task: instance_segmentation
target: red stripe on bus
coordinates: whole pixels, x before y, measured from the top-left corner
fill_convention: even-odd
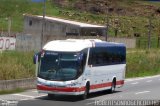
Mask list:
[[[94,89],[106,87],[111,87],[112,86],[112,82],[107,82],[109,83],[105,83],[93,85],[90,86],[90,89]],[[116,85],[123,85],[124,84],[124,80],[119,80],[121,81],[116,81]]]
[[[109,83],[105,83],[93,85],[90,86],[90,89],[94,89],[106,87],[110,87],[112,84],[110,81]]]
[[[124,80],[119,80],[121,81],[116,81],[116,85],[123,85],[124,84]]]
[[[42,85],[37,85],[37,89],[40,90],[52,91],[63,92],[78,92],[86,90],[85,89],[85,87],[79,87],[81,88],[75,87],[62,87],[64,88],[58,87],[50,87]]]
[[[85,87],[61,87],[63,88],[59,87],[50,87],[43,85],[37,85],[37,89],[40,90],[50,91],[65,92],[78,92],[85,91]],[[90,86],[90,89],[95,89],[107,87],[111,87],[112,83],[110,81],[109,83],[105,83],[93,85]],[[124,84],[124,80],[119,80],[121,81],[117,81],[116,84],[117,85],[123,85]]]

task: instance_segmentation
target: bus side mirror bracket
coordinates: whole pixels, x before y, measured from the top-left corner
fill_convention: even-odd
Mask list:
[[[40,57],[40,52],[36,53],[35,53],[33,57],[33,62],[35,65],[38,61],[39,63]]]

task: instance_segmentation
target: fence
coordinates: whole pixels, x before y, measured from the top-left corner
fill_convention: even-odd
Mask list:
[[[28,89],[35,88],[36,87],[36,83],[35,78],[27,78],[29,79],[24,79],[10,80],[1,80],[0,83],[0,90],[12,90],[18,88]]]
[[[139,37],[141,38],[137,38],[137,43],[136,41],[137,48],[148,48],[148,45],[149,41],[147,37]],[[160,37],[151,37],[150,40],[150,48],[160,48]]]

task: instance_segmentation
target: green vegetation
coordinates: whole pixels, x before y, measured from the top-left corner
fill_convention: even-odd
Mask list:
[[[41,11],[42,9],[41,10],[42,6],[42,2],[41,4],[34,4],[30,2],[28,1],[30,0],[0,0],[0,15],[1,13],[0,18],[0,30],[3,31],[7,31],[8,19],[10,17],[12,21],[12,25],[11,30],[14,32],[21,32],[23,27],[23,14],[26,13],[35,14],[38,12],[36,11]]]
[[[146,37],[141,37],[137,38],[136,42],[137,48],[140,48],[143,49],[141,48],[146,49],[148,48],[148,38]],[[159,48],[160,46],[160,39],[157,38],[159,37],[151,37],[151,48]],[[159,40],[159,41],[158,42],[158,40]]]
[[[32,60],[33,54],[33,52],[21,52],[11,51],[7,51],[0,54],[0,60],[2,60],[0,63],[0,80],[16,79],[27,78],[35,77],[35,65],[34,65]],[[160,50],[156,49],[147,50],[135,49],[129,49],[127,52],[127,66],[126,77],[133,77],[148,76],[153,75],[160,74],[160,55]]]
[[[26,91],[24,89],[16,88],[18,89],[10,90],[4,90],[0,91],[0,95],[9,94],[18,93]]]
[[[25,78],[35,77],[35,66],[33,65],[32,56],[33,58],[33,53],[31,52],[27,53],[23,52],[11,51],[6,51],[2,53],[0,53],[0,80],[18,79]]]
[[[109,16],[109,35],[114,37],[114,33],[115,29],[118,29],[118,36],[122,36],[133,37],[134,33],[138,33],[141,36],[146,36],[148,33],[148,28],[147,26],[149,25],[148,20],[148,15],[145,14],[151,12],[148,10],[154,10],[154,8],[158,8],[160,4],[160,3],[156,3],[140,1],[134,2],[136,1],[127,0],[124,0],[120,1],[116,1],[115,5],[116,4],[118,4],[118,7],[116,8],[123,9],[127,12],[125,15],[123,15],[115,13],[110,13]],[[11,28],[12,32],[19,32],[23,31],[23,14],[25,14],[42,15],[43,5],[43,3],[34,3],[30,1],[32,0],[0,0],[0,15],[1,13],[0,20],[0,31],[7,31],[8,23],[8,17],[10,17],[12,21],[12,26]],[[76,10],[74,6],[70,6],[77,2],[80,2],[80,0],[68,0],[68,5],[63,6],[59,6],[53,3],[54,0],[47,0],[46,5],[46,15],[49,16],[59,17],[78,21],[85,22],[93,24],[97,24],[106,25],[106,14],[94,14],[88,11],[82,11],[77,9]],[[160,23],[160,19],[158,15],[155,15],[152,19],[152,23],[153,27],[151,32],[152,36],[156,36],[159,35]],[[152,9],[147,9],[144,11],[145,8],[149,8],[145,6],[149,6],[152,5],[151,7],[155,7]],[[136,15],[135,16],[136,12],[137,14],[142,13],[142,15]],[[115,22],[116,23],[118,24],[116,26]],[[115,8],[113,5],[113,9]],[[133,13],[131,12],[129,11],[133,11]],[[136,7],[135,8],[131,8],[134,7]]]
[[[127,54],[127,66],[126,77],[130,78],[131,77],[137,77],[148,76],[160,74],[160,50],[156,49],[148,50],[142,50],[136,49],[138,50],[132,50],[128,51],[131,52]]]

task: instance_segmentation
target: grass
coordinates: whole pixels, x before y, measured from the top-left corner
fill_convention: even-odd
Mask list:
[[[10,90],[4,90],[0,91],[0,95],[9,94],[17,93],[24,92],[26,90],[24,89],[16,88],[18,89]]]
[[[1,61],[0,62],[0,80],[3,80],[27,78],[35,77],[35,65],[34,65],[32,60],[33,54],[33,52],[24,52],[10,51],[6,51],[1,54],[0,55],[0,60],[3,60]],[[148,76],[153,75],[160,74],[160,50],[158,49],[152,49],[148,50],[140,49],[128,49],[127,52],[127,65],[126,76],[127,78],[134,77]]]
[[[7,17],[8,18],[10,17],[12,21],[12,25],[11,30],[14,32],[21,32],[23,29],[23,14],[26,13],[35,14],[39,14],[42,10],[42,3],[37,4],[29,2],[29,0],[0,0],[0,15],[1,13],[0,20],[0,30],[5,31],[7,31],[8,23]]]
[[[35,77],[35,65],[33,65],[32,56],[33,58],[33,52],[25,53],[26,52],[10,51],[6,51],[2,53],[0,53],[0,74],[1,72],[0,76],[0,80],[8,80],[15,79],[28,78]]]
[[[133,77],[139,77],[148,76],[160,74],[160,50],[158,49],[145,50],[141,50],[137,49],[138,50],[130,50],[135,52],[128,53],[127,56],[127,64],[126,77],[130,78]]]

